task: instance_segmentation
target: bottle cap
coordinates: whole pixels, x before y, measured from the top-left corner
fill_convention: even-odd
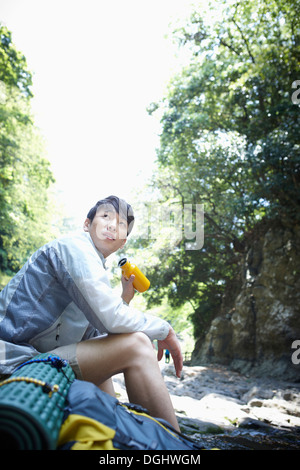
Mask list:
[[[124,266],[125,263],[126,265],[127,259],[128,258],[123,258],[118,262],[118,266],[120,267]]]

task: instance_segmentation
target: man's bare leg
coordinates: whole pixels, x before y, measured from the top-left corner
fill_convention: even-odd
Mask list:
[[[108,379],[104,382],[99,385],[99,388],[103,391],[109,394],[114,397],[116,397],[116,396],[113,383],[111,378],[109,379]]]
[[[142,333],[129,333],[131,334],[108,335],[106,338],[90,340],[77,344],[77,357],[80,369],[84,380],[89,381],[99,386],[105,382],[105,388],[108,386],[110,377],[118,373],[123,372],[128,396],[130,402],[139,404],[149,410],[150,414],[164,419],[170,423],[175,429],[179,430],[179,428],[169,394],[160,371],[154,350],[148,337]]]

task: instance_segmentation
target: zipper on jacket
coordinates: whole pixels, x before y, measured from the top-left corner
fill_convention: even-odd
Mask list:
[[[57,327],[56,328],[56,338],[55,336],[56,341],[58,341],[60,334],[60,329],[61,323],[58,323]]]

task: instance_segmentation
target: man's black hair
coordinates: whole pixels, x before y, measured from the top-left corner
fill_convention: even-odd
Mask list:
[[[112,205],[118,214],[127,221],[128,227],[127,236],[131,232],[134,222],[134,215],[133,210],[130,204],[128,204],[125,200],[121,199],[116,196],[110,195],[112,196],[107,197],[104,199],[98,201],[90,210],[87,215],[87,218],[92,222],[96,214],[99,207],[103,205]]]

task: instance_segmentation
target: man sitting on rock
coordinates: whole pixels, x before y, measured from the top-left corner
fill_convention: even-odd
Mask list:
[[[151,341],[158,339],[158,360],[162,357],[164,349],[168,349],[172,355],[177,376],[180,377],[183,362],[179,343],[173,330],[168,323],[157,317],[145,314],[129,306],[134,295],[133,276],[128,280],[122,277],[122,294],[120,298],[112,291],[105,268],[105,258],[123,247],[133,226],[134,218],[131,206],[113,195],[100,201],[89,211],[81,233],[56,239],[37,250],[3,290],[0,295],[0,374],[9,375],[20,364],[38,354],[48,352],[67,360],[78,378],[95,384],[108,393],[114,394],[111,377],[123,371],[129,400],[148,409],[151,415],[163,418],[179,430],[170,398],[159,368]]]

